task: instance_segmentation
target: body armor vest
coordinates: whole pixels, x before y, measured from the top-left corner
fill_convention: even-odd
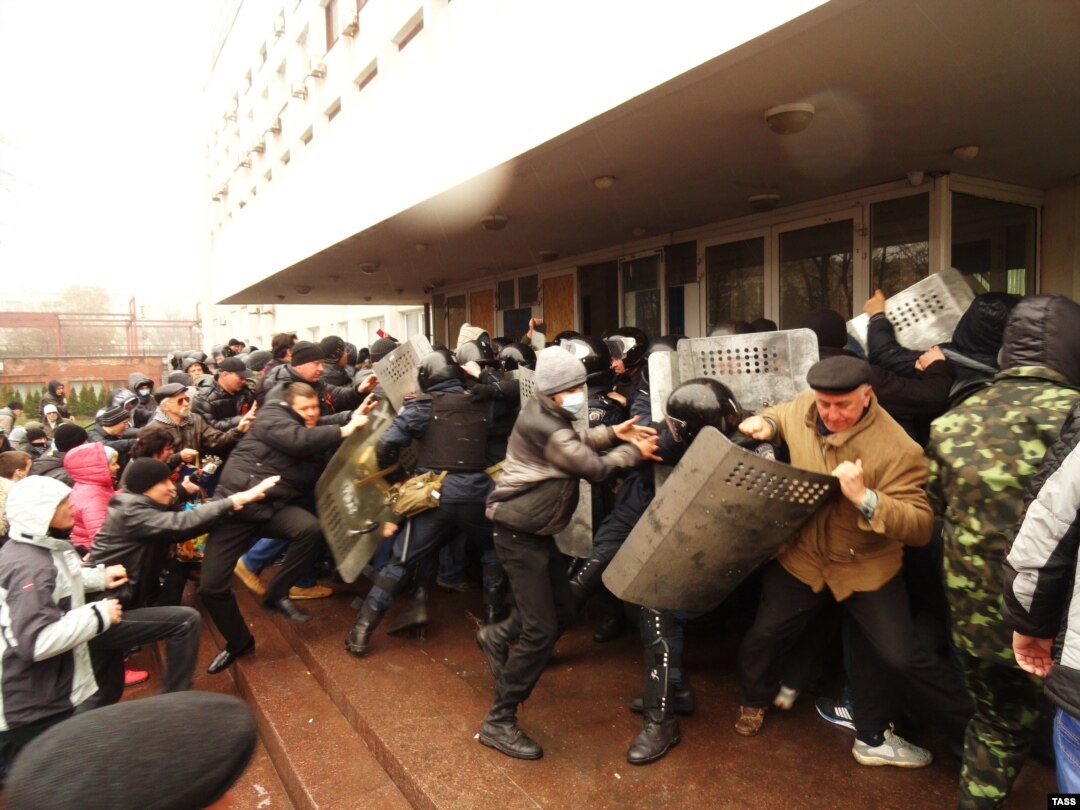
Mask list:
[[[455,472],[481,472],[488,466],[486,455],[486,444],[491,423],[489,402],[477,402],[468,394],[435,392],[430,395],[432,402],[431,420],[420,442],[417,467]]]

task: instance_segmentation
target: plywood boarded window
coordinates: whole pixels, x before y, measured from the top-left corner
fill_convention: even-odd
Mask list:
[[[543,280],[543,316],[545,323],[546,335],[553,337],[563,331],[575,329],[575,295],[574,274],[570,274],[548,278]]]
[[[494,332],[494,293],[491,289],[470,293],[470,312],[469,323],[482,328],[493,336]]]

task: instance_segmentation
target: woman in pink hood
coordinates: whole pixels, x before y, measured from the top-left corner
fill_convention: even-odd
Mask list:
[[[75,520],[70,540],[82,553],[89,549],[106,516],[108,502],[115,492],[114,479],[119,470],[119,461],[115,450],[97,442],[80,445],[68,451],[64,458],[64,466],[74,482],[69,501]]]

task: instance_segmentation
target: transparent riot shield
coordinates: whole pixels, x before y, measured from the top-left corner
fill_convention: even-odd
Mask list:
[[[405,399],[417,391],[417,372],[420,361],[433,350],[425,335],[415,335],[388,354],[381,360],[375,363],[373,367],[383,390],[395,410],[400,410]]]
[[[380,517],[385,507],[385,493],[388,487],[385,477],[387,471],[379,471],[375,456],[376,443],[393,421],[395,411],[389,402],[381,402],[369,416],[368,424],[346,439],[328,464],[316,486],[316,499],[321,525],[340,575],[345,582],[353,582],[371,559],[382,538]]]
[[[806,375],[809,369],[819,358],[816,335],[809,328],[773,332],[685,339],[678,343],[679,373],[682,382],[698,377],[712,377],[726,384],[746,412],[755,413],[782,402],[788,401],[807,388]]]
[[[566,528],[555,535],[556,544],[561,553],[574,557],[586,558],[590,556],[592,549],[593,528],[592,499],[592,483],[580,479],[577,507]],[[574,420],[574,429],[582,435],[588,428],[587,408],[583,410]]]
[[[906,348],[918,351],[925,351],[933,346],[950,340],[957,323],[974,298],[974,294],[961,273],[951,267],[919,281],[887,299],[884,312],[894,327],[897,341]],[[869,317],[864,313],[848,322],[847,331],[866,349]]]
[[[762,457],[735,446],[713,427],[701,431],[604,572],[603,580],[612,593],[626,601],[656,609],[707,611],[715,608],[740,582],[778,551],[840,486],[835,478],[794,468]]]
[[[664,407],[672,391],[681,384],[678,352],[656,352],[648,357],[649,371],[649,384],[651,412],[653,424],[658,430],[664,419]],[[659,464],[654,467],[654,477],[656,489],[661,488],[669,476],[672,468],[668,466]]]

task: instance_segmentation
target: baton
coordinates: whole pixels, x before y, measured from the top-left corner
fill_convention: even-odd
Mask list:
[[[405,526],[405,535],[402,547],[401,559],[400,560],[401,564],[406,564],[408,556],[411,531],[411,518],[407,518]]]

